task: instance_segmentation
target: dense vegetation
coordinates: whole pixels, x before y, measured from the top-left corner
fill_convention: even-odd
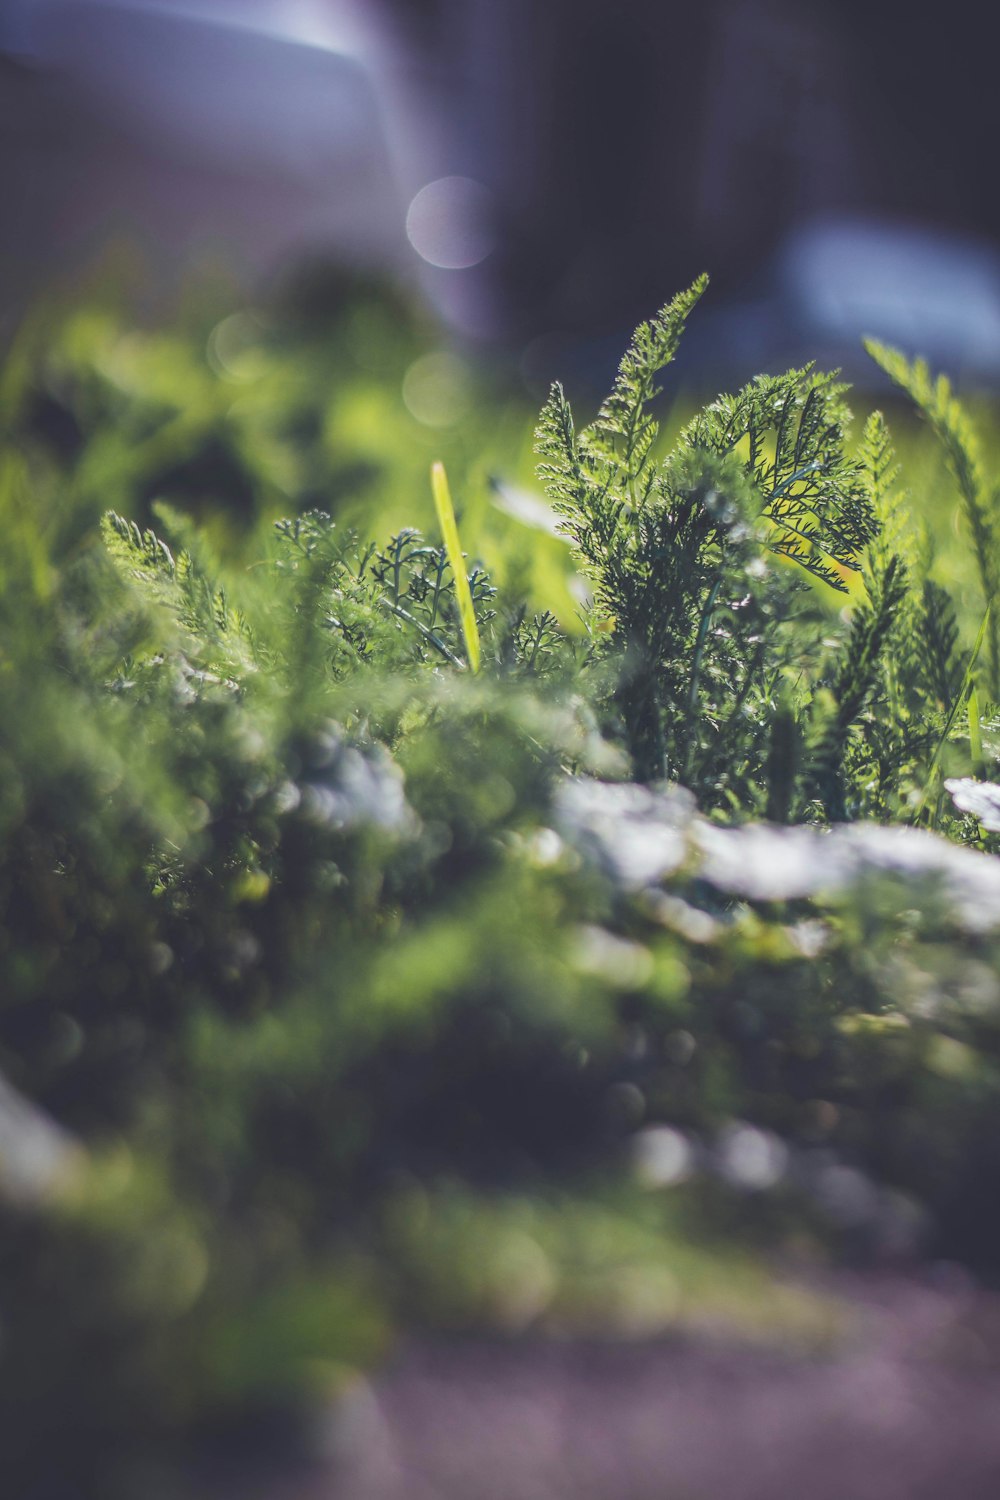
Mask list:
[[[934,429],[948,468],[934,467],[905,423],[929,515],[909,506],[887,422],[876,412],[852,443],[844,387],[812,368],[759,378],[707,405],[664,442],[653,409],[701,282],[639,328],[596,419],[579,429],[560,387],[545,402],[536,437],[545,500],[494,481],[513,514],[560,526],[567,542],[487,507],[487,467],[517,462],[517,417],[497,422],[487,399],[457,428],[427,433],[398,406],[394,362],[419,354],[419,338],[379,301],[357,301],[332,327],[238,313],[208,339],[130,330],[91,309],[42,339],[29,331],[8,361],[2,402],[0,652],[0,1441],[24,1493],[136,1493],[132,1459],[222,1421],[322,1395],[383,1356],[400,1326],[647,1333],[721,1312],[737,1326],[822,1337],[823,1305],[778,1283],[756,1253],[962,1256],[992,1274],[1000,1256],[1000,1215],[984,1191],[1000,1155],[999,824],[996,498],[970,423],[946,384],[888,349],[870,350]],[[935,526],[958,500],[966,539],[935,550]],[[456,532],[444,471],[428,469],[443,441],[461,514]],[[494,576],[461,558],[460,545],[488,553]]]

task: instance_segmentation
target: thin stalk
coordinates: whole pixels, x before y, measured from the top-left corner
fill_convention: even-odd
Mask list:
[[[411,626],[451,664],[461,670],[466,670],[466,664],[451,652],[445,643],[431,630],[402,606],[383,596],[378,600],[384,607]]]
[[[432,629],[436,623],[441,595],[443,587],[444,571],[446,564],[446,557],[442,558],[438,553],[435,569],[435,578],[431,602],[431,612],[430,625]]]
[[[432,492],[448,558],[452,568],[461,625],[470,667],[473,672],[478,672],[480,665],[480,644],[479,633],[452,501],[444,465],[440,462],[434,462],[431,471]]]

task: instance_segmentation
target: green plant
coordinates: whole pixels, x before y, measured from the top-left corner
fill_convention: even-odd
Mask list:
[[[656,455],[657,423],[650,411],[660,371],[672,360],[686,320],[704,289],[704,278],[637,330],[611,393],[592,424],[577,432],[563,390],[556,385],[541,416],[537,437],[543,481],[595,589],[590,621],[593,662],[613,666],[608,702],[640,779],[679,779],[709,808],[790,820],[808,811],[830,819],[904,816],[937,766],[933,747],[948,739],[970,690],[960,686],[954,609],[929,572],[930,560],[896,518],[898,468],[886,424],[878,412],[869,420],[857,454],[849,447],[845,386],[809,368],[757,379],[734,396],[721,396],[685,426],[666,455]],[[953,398],[940,386],[934,415],[966,499],[982,586],[991,592],[992,551],[967,424]],[[847,628],[824,610],[823,589],[849,598]],[[899,379],[906,362],[883,352]]]
[[[331,1368],[377,1361],[395,1329],[415,1323],[635,1331],[636,1310],[604,1294],[626,1263],[651,1294],[652,1328],[668,1326],[675,1302],[709,1306],[771,1296],[748,1247],[806,1236],[829,1252],[851,1236],[874,1248],[900,1192],[940,1251],[1000,1264],[1000,1225],[983,1205],[1000,1125],[1000,948],[994,863],[953,842],[992,849],[991,786],[944,796],[944,778],[995,773],[998,717],[980,659],[992,618],[946,589],[928,541],[906,518],[900,466],[877,413],[852,449],[840,383],[808,369],[761,379],[705,407],[663,452],[652,403],[702,282],[638,330],[608,401],[580,433],[558,389],[540,418],[542,475],[594,593],[581,636],[556,585],[521,565],[517,527],[491,533],[475,495],[482,470],[449,448],[461,523],[436,472],[441,536],[431,530],[430,449],[390,392],[341,366],[336,400],[360,417],[369,400],[392,504],[376,505],[371,543],[323,441],[314,344],[249,332],[262,385],[247,394],[271,435],[256,446],[246,410],[233,417],[256,510],[234,531],[228,493],[194,498],[167,457],[213,440],[223,402],[182,332],[121,344],[91,321],[43,351],[40,367],[79,427],[80,453],[55,451],[27,391],[8,375],[0,497],[0,1110],[68,1163],[66,1179],[0,1164],[4,1257],[0,1305],[0,1438],[20,1493],[63,1482],[105,1500],[121,1453],[161,1451],[195,1428],[311,1395]],[[872,1222],[844,1226],[789,1178],[749,1187],[726,1167],[727,1140],[743,1129],[771,1164],[817,1146],[871,1174]],[[937,824],[954,842],[915,829],[828,828],[842,820]],[[989,585],[986,523],[973,536],[971,575]],[[295,444],[302,470],[282,515],[274,505]],[[486,538],[499,556],[496,575],[462,556]],[[661,1172],[654,1195],[628,1178],[632,1159]],[[46,1436],[57,1421],[68,1438],[57,1456]],[[98,492],[119,507],[95,525]]]

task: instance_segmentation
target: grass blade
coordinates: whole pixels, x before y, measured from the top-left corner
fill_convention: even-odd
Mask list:
[[[452,501],[444,465],[439,461],[432,464],[431,477],[433,497],[446,551],[453,573],[460,618],[469,664],[473,672],[478,672],[480,665],[480,639]]]

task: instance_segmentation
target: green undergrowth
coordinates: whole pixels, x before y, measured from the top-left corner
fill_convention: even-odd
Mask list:
[[[841,1326],[837,1308],[783,1283],[762,1256],[775,1249],[809,1267],[832,1257],[960,1256],[993,1276],[1000,1261],[1000,1217],[990,1205],[1000,1141],[1000,999],[995,832],[1000,827],[996,490],[984,444],[948,387],[890,350],[871,349],[942,443],[942,465],[910,472],[878,412],[852,436],[844,386],[812,367],[757,379],[703,407],[666,440],[655,417],[659,383],[705,284],[699,282],[636,332],[609,397],[585,426],[556,387],[537,425],[538,482],[525,471],[516,408],[481,397],[449,426],[424,427],[400,404],[399,377],[422,359],[419,333],[370,298],[330,328],[242,313],[215,325],[204,351],[185,330],[135,332],[91,311],[7,365],[0,464],[0,1198],[0,1438],[27,1497],[71,1476],[79,1494],[130,1493],[127,1462],[209,1428],[335,1389],[347,1369],[376,1367],[402,1329],[631,1337],[693,1327],[824,1344]],[[899,831],[900,844],[864,843],[866,824]],[[924,451],[906,422],[900,452]]]

